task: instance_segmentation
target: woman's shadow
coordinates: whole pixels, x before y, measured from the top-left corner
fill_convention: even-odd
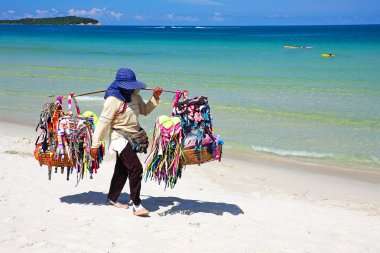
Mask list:
[[[143,203],[146,208],[152,212],[165,208],[165,212],[157,213],[162,216],[177,214],[190,215],[197,213],[208,213],[216,215],[223,215],[223,213],[229,213],[233,215],[237,215],[244,214],[243,210],[238,205],[219,202],[212,202],[187,199],[183,199],[176,197],[155,197],[143,195]],[[97,205],[106,205],[106,200],[107,196],[106,193],[89,191],[90,192],[66,196],[60,198],[60,201],[65,203],[72,204]],[[119,201],[123,203],[129,202],[129,198],[128,194],[121,194]]]

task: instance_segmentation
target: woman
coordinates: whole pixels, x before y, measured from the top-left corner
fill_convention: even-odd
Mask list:
[[[119,208],[128,208],[128,205],[116,202],[126,182],[129,177],[130,197],[133,203],[134,214],[138,216],[145,216],[149,215],[149,211],[144,208],[141,204],[140,194],[143,169],[140,161],[137,155],[137,150],[145,151],[135,146],[139,141],[135,142],[134,136],[143,137],[139,140],[147,140],[145,131],[141,129],[138,119],[139,114],[145,115],[149,114],[158,104],[162,89],[157,86],[153,91],[153,95],[149,102],[145,103],[138,93],[139,89],[144,89],[147,85],[136,80],[136,74],[130,69],[126,68],[122,68],[117,71],[115,80],[108,88],[105,93],[105,102],[92,140],[91,155],[95,160],[97,158],[99,147],[110,126],[110,153],[116,152],[116,161],[114,173],[111,181],[110,188],[107,199],[107,203]]]

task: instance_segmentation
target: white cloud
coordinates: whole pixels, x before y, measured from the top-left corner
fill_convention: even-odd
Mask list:
[[[63,16],[54,8],[50,10],[38,9],[35,10],[34,13],[25,13],[22,15],[17,15],[15,11],[13,10],[8,10],[0,14],[0,17],[3,19],[11,19],[30,18],[43,18],[50,17]]]
[[[60,12],[54,8],[53,7],[50,11],[50,16],[52,17],[63,16],[64,14]]]
[[[125,14],[121,13],[112,11],[110,11],[109,15],[110,13],[110,15],[118,20],[122,19],[120,18]]]
[[[339,16],[338,16],[337,19],[339,23],[344,24],[349,24],[353,22],[348,18]]]
[[[3,13],[5,13],[11,15],[15,14],[16,12],[13,10],[9,10]]]
[[[38,9],[35,11],[38,17],[45,17],[49,15],[49,11],[47,10],[40,10]]]
[[[290,18],[289,14],[282,15],[278,14],[275,14],[268,17],[276,19],[283,18]]]
[[[0,14],[2,20],[3,19],[11,19],[16,18],[15,16],[16,12],[15,11],[10,9],[10,10],[5,11]]]
[[[120,18],[125,14],[118,12],[116,12],[108,9],[104,7],[105,8],[100,9],[98,8],[94,8],[90,10],[86,10],[70,9],[67,11],[68,15],[73,16],[83,16],[97,18],[113,18],[118,20],[122,19]]]
[[[133,18],[134,20],[139,21],[144,21],[146,18],[144,16],[138,15],[134,15]]]
[[[196,17],[188,16],[180,16],[173,13],[169,14],[167,14],[164,19],[172,21],[187,22],[194,22],[200,20]]]
[[[37,9],[33,12],[35,13],[25,13],[21,16],[16,16],[15,14],[14,18],[18,18],[16,19],[23,18],[42,18],[53,17],[62,16],[64,15],[55,9],[53,8],[50,10]]]
[[[221,13],[218,12],[214,12],[213,16],[211,18],[212,21],[215,22],[220,22],[224,21],[224,19]]]

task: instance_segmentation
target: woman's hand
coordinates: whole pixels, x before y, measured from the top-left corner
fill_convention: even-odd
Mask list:
[[[155,87],[157,88],[154,88],[153,92],[153,96],[155,99],[159,99],[159,98],[163,91],[163,89],[159,87]]]
[[[91,151],[91,157],[95,160],[99,159],[98,158],[98,148],[91,148],[90,153]]]

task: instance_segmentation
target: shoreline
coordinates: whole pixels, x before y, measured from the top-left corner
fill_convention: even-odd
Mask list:
[[[258,153],[256,152],[252,154],[246,153],[238,153],[235,151],[229,151],[229,154],[226,154],[228,158],[264,165],[284,168],[293,170],[298,171],[306,171],[318,174],[325,174],[335,176],[348,178],[363,181],[376,183],[380,183],[380,171],[376,171],[369,169],[362,169],[362,170],[345,167],[322,164],[304,161],[293,159],[286,157],[282,157],[265,153]]]
[[[252,180],[265,189],[267,183],[282,192],[286,192],[291,194],[303,192],[314,192],[313,196],[326,195],[330,195],[329,198],[333,198],[337,194],[346,199],[350,199],[360,203],[362,200],[375,201],[380,206],[380,194],[374,196],[369,190],[372,186],[380,188],[380,172],[355,170],[347,168],[332,166],[328,166],[289,159],[281,157],[277,157],[267,154],[257,153],[253,155],[246,153],[236,152],[229,150],[224,150],[221,162],[213,161],[198,165],[192,165],[186,166],[184,171],[202,171],[204,167],[213,169],[204,172],[208,177],[215,178],[215,173],[218,174],[220,169],[227,178],[232,178],[236,177],[236,183],[239,185],[245,184],[252,187]],[[33,156],[34,144],[37,137],[37,133],[32,126],[0,121],[1,137],[23,143],[29,144],[27,146],[5,149],[5,154],[21,155],[25,157],[33,157],[34,165],[39,165]],[[106,152],[104,160],[107,163],[115,161],[115,157],[109,153],[106,139]],[[324,180],[335,183],[331,185],[315,185],[315,177],[320,181]],[[347,187],[352,183],[363,186],[364,190],[362,188],[354,190]],[[138,154],[142,163],[144,162],[146,154]],[[260,177],[266,178],[265,182],[260,182]],[[227,180],[224,184],[229,184]],[[338,182],[343,182],[340,186]],[[328,187],[327,191],[323,188]]]
[[[254,155],[239,153],[229,150],[224,150],[221,162],[213,161],[199,165],[190,165],[185,167],[184,173],[192,173],[192,171],[202,171],[206,177],[215,180],[219,180],[220,185],[230,185],[229,188],[244,188],[244,191],[251,191],[252,187],[259,190],[270,188],[269,192],[281,192],[291,196],[298,196],[306,193],[308,198],[317,199],[337,199],[348,202],[353,201],[359,209],[363,203],[372,202],[380,206],[380,194],[375,195],[372,191],[378,188],[380,193],[380,173],[372,171],[362,171],[339,167],[327,166],[288,159],[260,153]],[[7,151],[10,154],[21,154],[25,156],[33,156],[34,143],[38,135],[30,125],[21,125],[13,123],[7,123],[0,121],[0,128],[3,135],[29,142],[30,148],[30,152],[13,150]],[[104,160],[107,164],[115,161],[115,157],[108,153],[108,142],[106,139],[106,152]],[[142,164],[145,160],[145,154],[139,155]],[[223,173],[223,179],[217,177],[219,173]],[[228,180],[235,177],[233,185]],[[37,161],[33,158],[35,165],[39,166]],[[20,137],[20,132],[26,133]],[[43,165],[44,171],[48,168]],[[352,185],[357,186],[352,189]],[[204,168],[208,168],[204,172]]]
[[[375,183],[380,183],[380,171],[376,171],[369,169],[354,169],[346,167],[322,164],[293,159],[288,157],[283,157],[267,153],[253,152],[252,153],[244,152],[232,149],[223,149],[223,158],[227,158],[231,160],[239,161],[243,161],[248,163],[282,168],[297,171],[306,171],[318,174],[325,174],[357,180]],[[8,121],[0,120],[0,128],[4,130],[4,125],[8,125],[12,129],[9,133],[13,136],[19,136],[17,132],[12,130],[21,126],[28,134],[27,137],[37,139],[37,132],[34,131],[35,127],[33,124],[20,121]],[[106,150],[108,147],[108,142],[106,139]],[[27,130],[28,128],[33,131]]]

